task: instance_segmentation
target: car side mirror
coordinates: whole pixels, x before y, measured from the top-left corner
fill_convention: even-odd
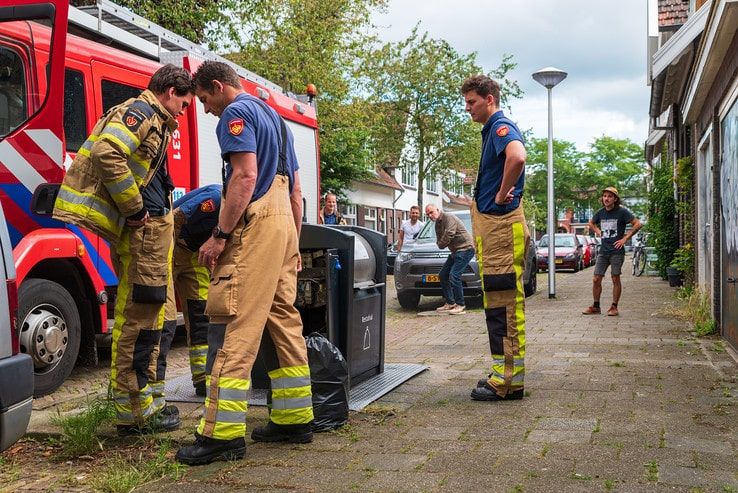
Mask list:
[[[30,209],[34,214],[47,216],[52,214],[53,212],[55,201],[60,188],[60,184],[45,183],[38,186],[34,192],[31,200]]]

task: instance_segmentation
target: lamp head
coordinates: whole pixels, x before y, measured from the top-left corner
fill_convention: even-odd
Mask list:
[[[547,67],[542,69],[541,69],[532,74],[533,79],[548,89],[552,88],[558,84],[566,78],[568,74],[561,70],[554,67]]]

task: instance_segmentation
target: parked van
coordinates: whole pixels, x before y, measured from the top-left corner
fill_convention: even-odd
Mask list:
[[[3,209],[0,204],[0,277],[2,281],[0,288],[0,451],[5,450],[25,434],[31,416],[32,406],[34,370],[31,356],[20,353],[16,327],[18,301],[14,262],[11,244]]]

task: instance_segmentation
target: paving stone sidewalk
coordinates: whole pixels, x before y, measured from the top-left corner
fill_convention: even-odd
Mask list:
[[[489,371],[489,346],[482,308],[471,305],[468,314],[457,316],[419,317],[400,308],[391,289],[388,295],[386,349],[388,362],[426,363],[430,368],[359,413],[352,413],[350,425],[337,432],[318,434],[309,445],[249,444],[245,460],[190,468],[179,481],[145,485],[140,491],[186,492],[265,491],[489,492],[616,491],[738,491],[738,363],[719,338],[696,339],[684,324],[664,314],[666,307],[674,302],[673,289],[658,278],[625,276],[619,317],[580,315],[591,300],[591,268],[576,274],[557,274],[557,299],[547,299],[545,274],[539,274],[539,293],[527,301],[526,399],[501,403],[472,402],[468,396],[476,381]],[[184,427],[173,436],[187,444],[202,408],[183,404]],[[249,430],[266,421],[266,409],[251,407],[247,418]],[[420,310],[432,310],[442,300],[424,298]],[[606,277],[602,305],[609,304],[611,285]],[[36,417],[37,427],[43,427],[42,417]]]

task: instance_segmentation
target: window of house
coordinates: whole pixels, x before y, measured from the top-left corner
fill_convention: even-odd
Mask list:
[[[102,91],[103,113],[112,107],[122,103],[131,98],[139,96],[143,89],[113,81],[106,80],[102,80],[101,87]]]
[[[417,185],[417,170],[414,164],[407,164],[402,167],[402,180],[403,184],[408,185],[414,187]]]
[[[365,208],[364,225],[365,227],[376,230],[377,228],[377,212],[376,208],[370,207]]]
[[[357,225],[356,219],[357,207],[353,203],[348,205],[342,206],[343,210],[342,213],[348,225]]]
[[[426,179],[426,189],[428,192],[432,192],[437,193],[438,191],[438,182],[437,178],[433,175],[431,173]]]
[[[64,130],[66,142],[66,150],[76,152],[82,145],[86,139],[87,135],[87,124],[86,107],[84,93],[84,77],[81,71],[69,69],[65,69],[64,96],[64,109],[63,116]]]

